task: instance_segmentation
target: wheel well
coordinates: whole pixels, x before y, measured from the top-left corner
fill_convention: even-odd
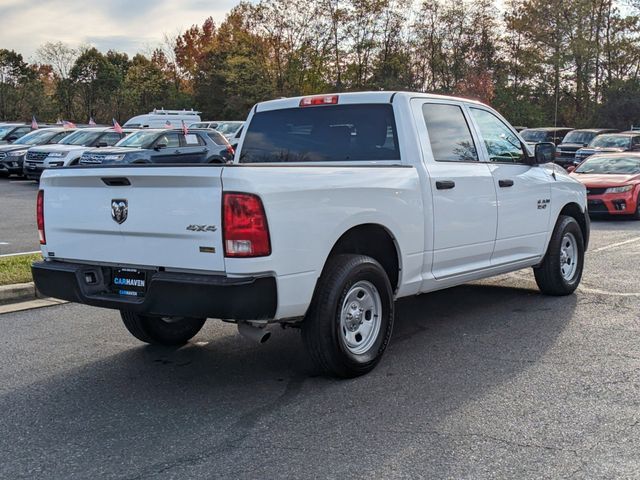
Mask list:
[[[399,274],[400,270],[398,249],[392,236],[384,227],[376,224],[364,224],[352,228],[343,234],[336,243],[330,252],[329,257],[338,254],[344,254],[346,253],[366,255],[372,257],[380,263],[387,274],[393,290],[397,290],[399,279]]]
[[[565,205],[561,211],[560,215],[570,216],[574,218],[578,223],[581,229],[583,236],[585,246],[585,250],[587,248],[589,240],[589,229],[587,215],[581,208],[578,204],[574,203],[570,203]]]

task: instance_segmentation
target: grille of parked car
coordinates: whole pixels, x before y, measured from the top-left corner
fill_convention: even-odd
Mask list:
[[[4,159],[7,155],[5,152],[0,152],[0,159]]]
[[[587,195],[600,195],[605,193],[606,189],[607,188],[588,188],[587,191]]]
[[[48,152],[30,152],[32,151],[28,152],[26,156],[26,160],[32,161],[35,162],[44,162],[44,159],[48,156]]]
[[[104,160],[104,155],[100,154],[83,154],[80,161],[80,164],[101,164]]]
[[[589,200],[588,204],[588,208],[589,212],[601,212],[608,213],[608,210],[606,206],[603,201],[599,200]]]

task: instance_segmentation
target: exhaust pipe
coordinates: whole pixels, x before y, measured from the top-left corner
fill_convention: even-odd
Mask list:
[[[239,322],[238,325],[238,332],[244,337],[260,344],[264,344],[271,336],[271,332],[265,327],[257,327],[245,322]]]

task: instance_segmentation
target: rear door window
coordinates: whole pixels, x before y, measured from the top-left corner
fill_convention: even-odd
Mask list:
[[[396,128],[392,106],[388,104],[360,104],[356,105],[339,105],[293,108],[259,112],[254,115],[246,133],[240,159],[240,163],[303,162],[369,161],[400,160]]]
[[[424,119],[428,133],[433,155],[436,161],[455,162],[468,162],[479,161],[477,151],[467,122],[461,107],[456,105],[429,103],[425,103],[422,108]]]

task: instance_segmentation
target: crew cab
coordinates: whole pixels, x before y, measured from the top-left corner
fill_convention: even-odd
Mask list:
[[[54,128],[42,128],[34,130],[8,145],[0,145],[0,176],[14,174],[21,175],[23,172],[23,164],[24,158],[29,148],[38,145],[47,145],[56,144],[73,131],[68,129],[52,127]]]
[[[208,317],[237,322],[240,333],[262,342],[268,338],[270,324],[299,327],[311,357],[324,372],[340,377],[353,377],[370,371],[379,362],[392,335],[394,300],[530,267],[543,294],[570,295],[580,282],[590,232],[585,187],[552,162],[556,146],[540,142],[531,153],[523,140],[498,112],[480,103],[460,98],[405,92],[366,92],[280,99],[257,104],[250,113],[232,164],[145,167],[133,165],[102,168],[75,167],[45,171],[37,200],[38,229],[44,260],[33,264],[32,271],[37,288],[45,295],[120,311],[125,327],[142,342],[169,345],[184,344],[200,330]]]
[[[102,148],[114,145],[134,130],[128,129],[117,131],[110,127],[96,127],[79,129],[56,144],[30,148],[26,155],[23,168],[25,176],[30,179],[38,179],[45,169],[64,167],[72,165],[77,165],[82,154],[89,149],[96,147]]]
[[[147,129],[140,130],[119,142],[116,146],[109,148],[92,149],[84,152],[80,159],[80,165],[105,165],[114,164],[121,165],[129,163],[137,164],[150,163],[224,163],[233,159],[233,150],[228,142],[222,134],[214,130],[204,129],[189,129],[185,132],[181,129],[170,130],[164,129]]]

